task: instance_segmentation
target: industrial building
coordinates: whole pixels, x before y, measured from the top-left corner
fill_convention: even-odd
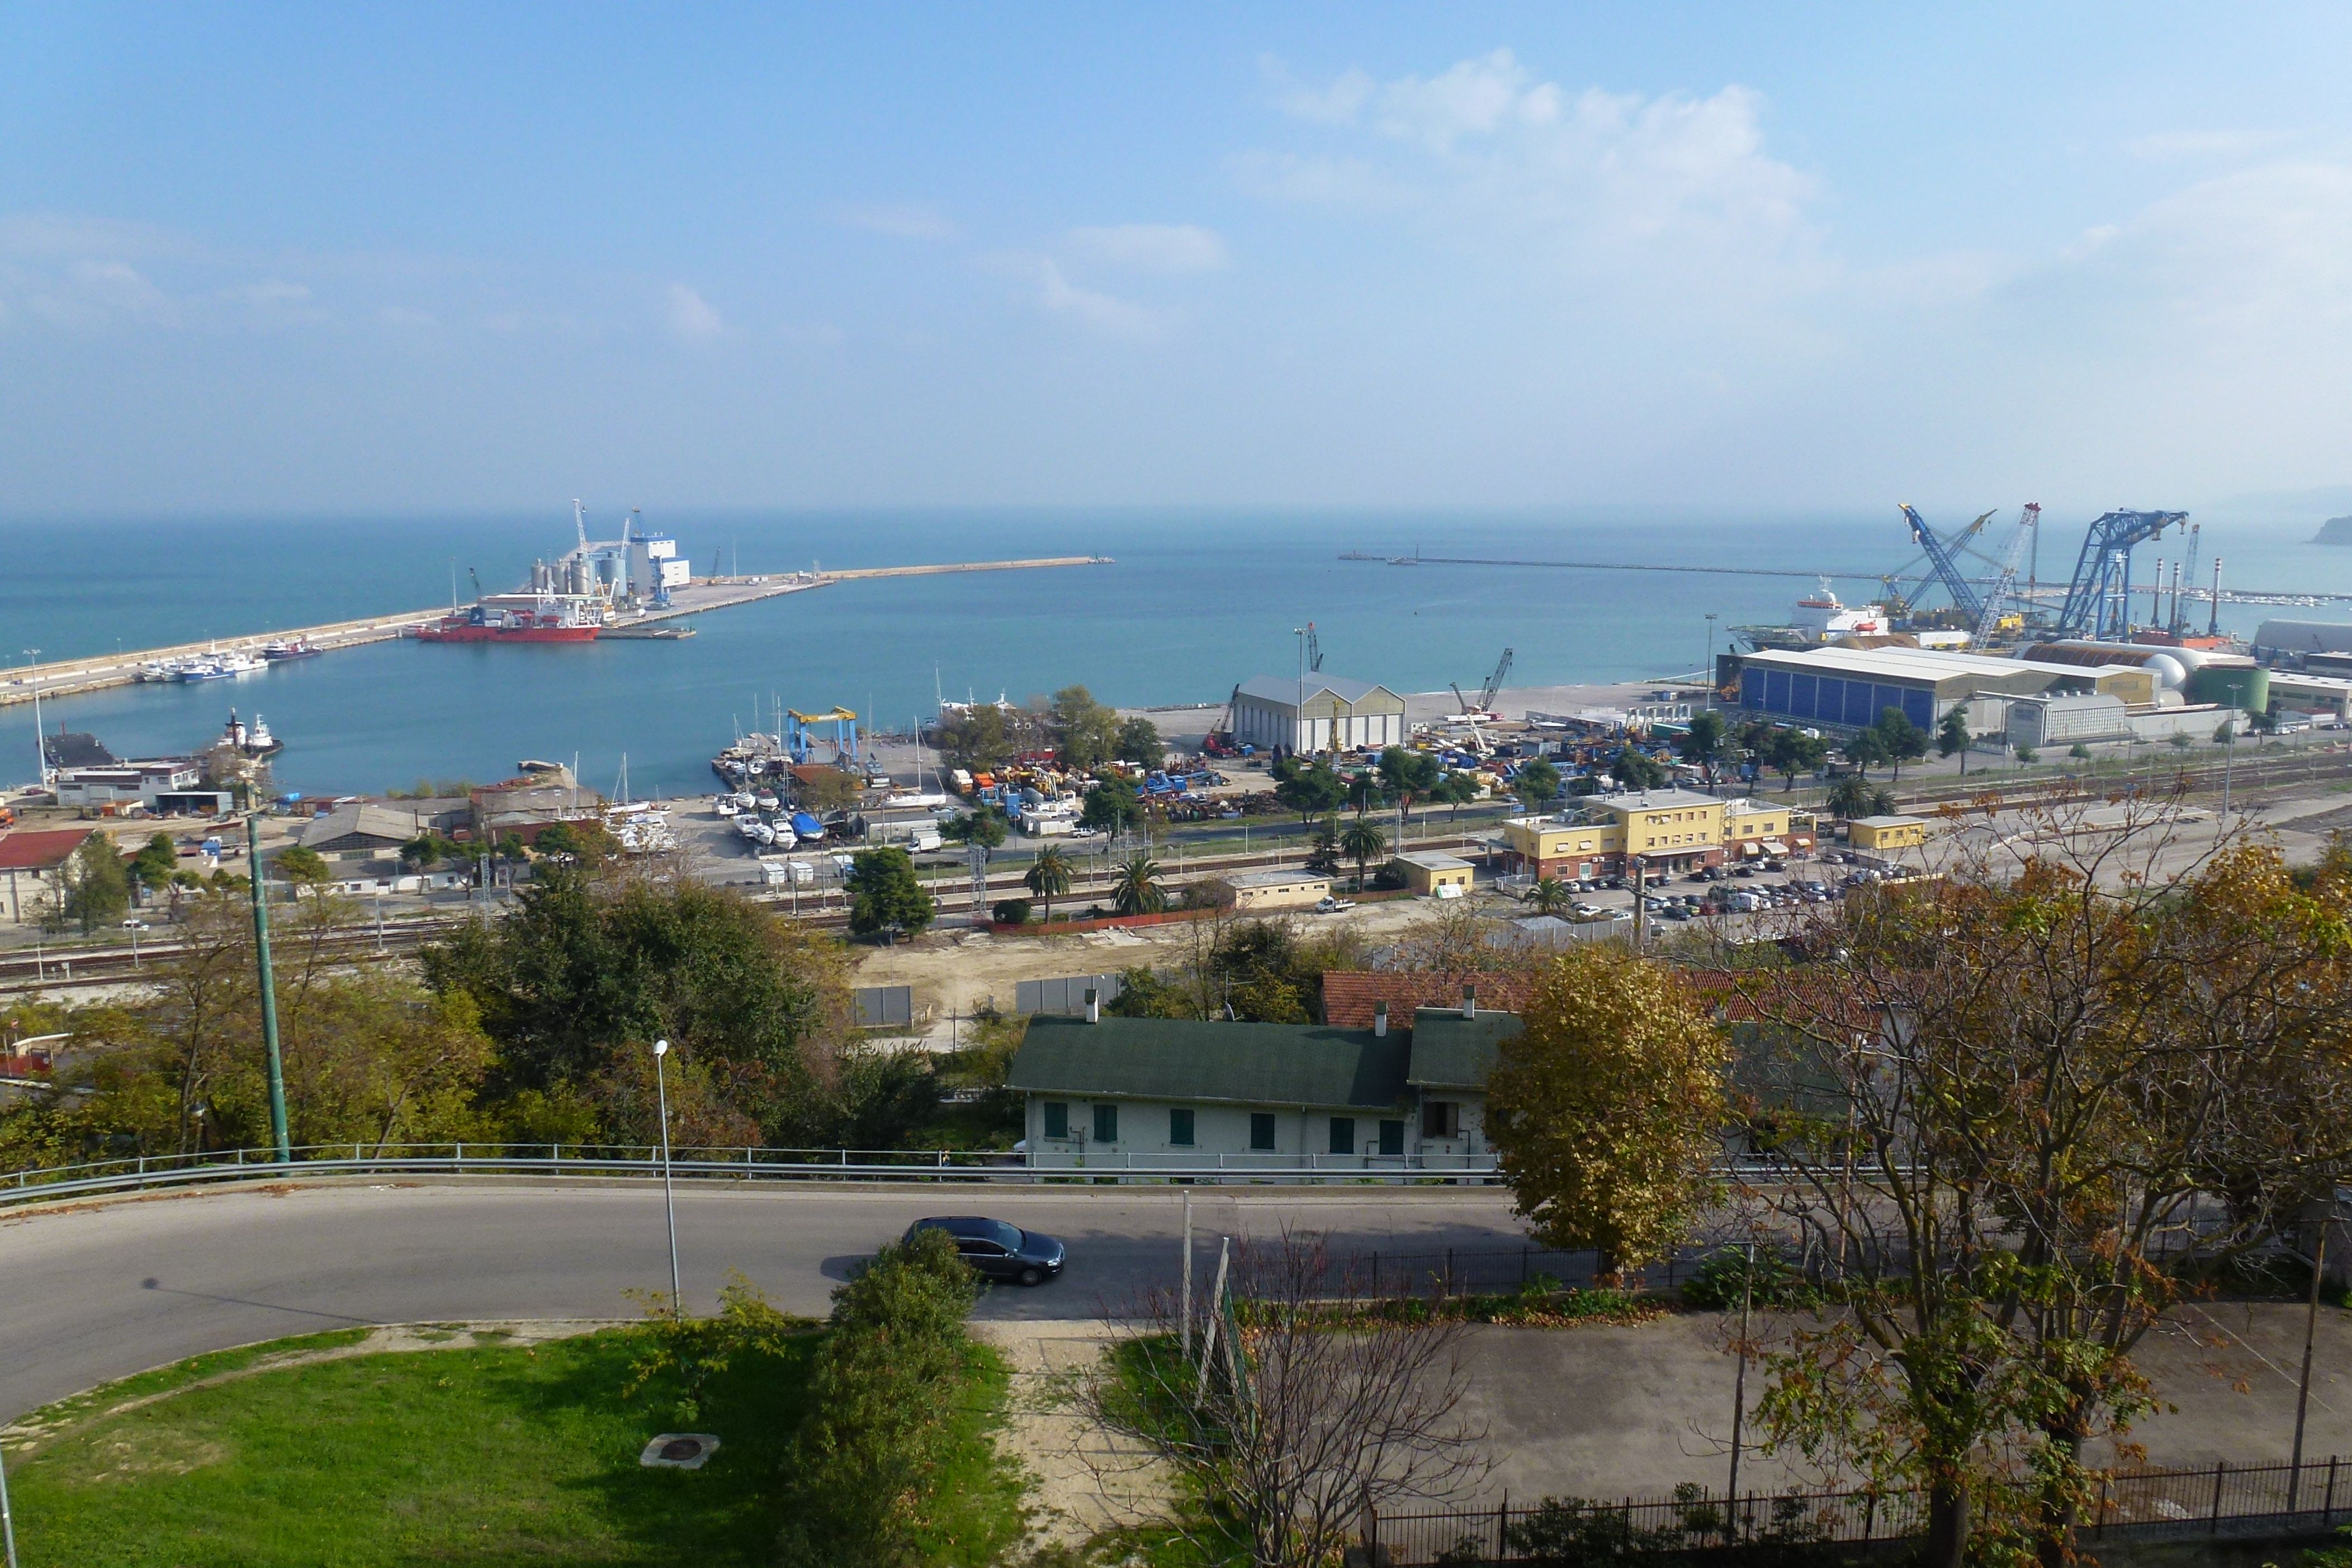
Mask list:
[[[575,548],[553,562],[534,561],[530,588],[530,592],[591,596],[606,603],[666,604],[671,590],[688,585],[692,580],[690,562],[679,556],[675,538],[667,533],[646,529],[633,513],[619,539],[591,542],[586,534],[583,511],[575,502],[575,524],[578,538]]]
[[[1921,649],[1887,647],[1865,650],[1837,648],[1800,651],[1766,651],[1748,655],[1742,661],[1740,706],[1755,714],[1853,728],[1874,725],[1886,708],[1895,708],[1921,728],[1934,728],[1950,709],[1978,695],[2022,696],[2052,693],[2106,693],[2140,705],[2156,702],[2156,676],[2135,664],[2097,668]]]
[[[1237,742],[1309,755],[1319,751],[1374,748],[1402,744],[1406,737],[1405,704],[1402,695],[1376,684],[1311,673],[1301,678],[1260,675],[1243,682],[1234,690],[1233,700],[1233,736]]]

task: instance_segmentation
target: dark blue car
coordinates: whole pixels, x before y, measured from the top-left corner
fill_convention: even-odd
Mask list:
[[[953,1238],[963,1261],[987,1279],[1033,1286],[1061,1274],[1067,1250],[1061,1240],[1034,1232],[1029,1232],[1003,1221],[977,1217],[940,1217],[919,1219],[908,1228],[905,1240],[926,1229],[942,1230]]]

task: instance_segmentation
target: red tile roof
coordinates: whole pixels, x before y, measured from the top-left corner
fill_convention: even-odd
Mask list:
[[[50,870],[63,864],[97,830],[86,828],[13,832],[0,838],[0,870]]]
[[[1515,1012],[1523,1005],[1536,983],[1537,976],[1485,973],[1453,975],[1401,970],[1397,971],[1328,971],[1322,976],[1324,1022],[1335,1028],[1368,1029],[1373,1026],[1375,1003],[1388,1002],[1392,1028],[1409,1028],[1414,1009],[1423,1007],[1460,1007],[1465,986],[1475,988],[1479,1009]]]

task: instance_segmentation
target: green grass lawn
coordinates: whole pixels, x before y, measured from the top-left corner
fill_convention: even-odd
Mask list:
[[[10,1461],[17,1537],[25,1568],[383,1568],[411,1564],[766,1565],[774,1560],[780,1471],[802,1409],[803,1375],[818,1337],[795,1339],[782,1356],[742,1355],[711,1384],[697,1429],[719,1435],[723,1447],[699,1472],[641,1469],[636,1458],[648,1437],[674,1427],[674,1390],[657,1383],[625,1403],[620,1396],[641,1331],[620,1330],[525,1347],[459,1333],[446,1349],[363,1355],[189,1385],[254,1363],[260,1352],[200,1358],[46,1411],[32,1418],[56,1432]],[[1005,1381],[1003,1365],[984,1351],[935,1527],[936,1563],[982,1564],[1019,1531],[1020,1483],[996,1460],[988,1435],[998,1419]],[[269,1352],[356,1343],[358,1333],[282,1343]],[[158,1395],[153,1403],[123,1412],[125,1400]]]

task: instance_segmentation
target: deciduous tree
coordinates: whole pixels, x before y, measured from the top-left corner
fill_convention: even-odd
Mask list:
[[[1727,1050],[1722,1033],[1671,971],[1611,946],[1589,945],[1562,955],[1547,966],[1521,1014],[1522,1032],[1504,1043],[1489,1084],[1487,1130],[1515,1195],[1515,1206],[1548,1246],[1597,1250],[1603,1277],[1661,1255],[1688,1234],[1716,1186],[1710,1172],[1722,1153]]]

